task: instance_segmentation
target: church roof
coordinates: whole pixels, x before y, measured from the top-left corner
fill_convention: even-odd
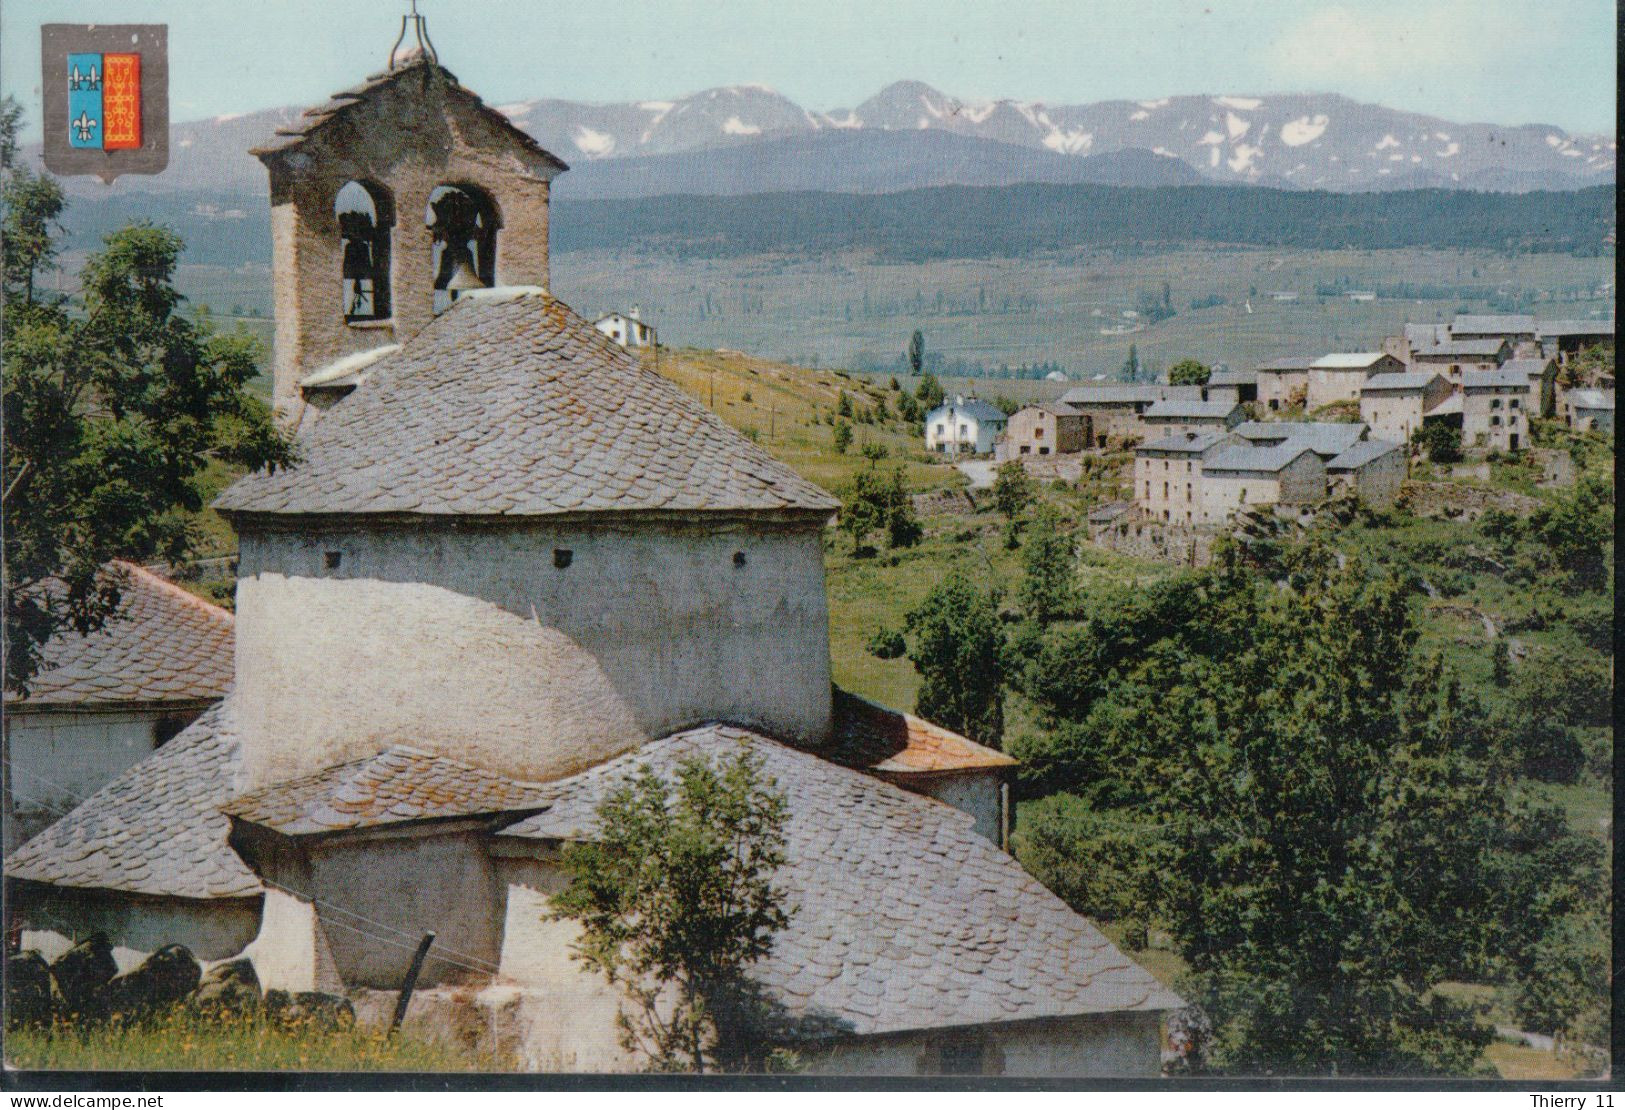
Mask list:
[[[520,811],[537,807],[542,785],[517,782],[467,763],[396,744],[376,755],[338,765],[315,774],[280,783],[237,797],[223,807],[225,814],[291,836],[315,835],[405,822]]]
[[[305,429],[299,439],[300,462],[272,473],[252,473],[229,488],[215,504],[227,514],[383,514],[504,517],[635,511],[793,511],[832,514],[840,503],[729,427],[674,384],[647,368],[559,301],[537,289],[495,289],[466,294],[397,352],[373,365],[355,390]]]
[[[556,784],[551,807],[504,830],[500,835],[532,839],[588,839],[594,835],[596,806],[647,765],[667,778],[686,756],[725,757],[750,749],[788,800],[786,863],[774,877],[795,912],[752,974],[796,1017],[822,1017],[848,1033],[862,1035],[1104,1012],[1168,1010],[1184,1003],[1110,943],[1094,924],[1080,916],[973,828],[973,818],[946,804],[925,798],[742,729],[710,724],[665,738]]]
[[[329,124],[341,119],[355,106],[364,102],[382,88],[408,78],[438,78],[451,95],[462,98],[527,150],[542,157],[560,171],[569,168],[564,162],[540,146],[535,139],[512,123],[505,115],[486,105],[478,95],[460,84],[454,74],[426,56],[417,55],[391,69],[372,74],[359,84],[334,94],[324,103],[307,108],[293,123],[277,129],[272,139],[250,150],[251,154],[263,158],[280,155],[296,150]]]
[[[262,893],[261,882],[227,843],[231,822],[218,808],[235,792],[234,780],[240,765],[240,749],[229,700],[210,709],[162,747],[99,789],[70,812],[10,854],[3,865],[6,877],[74,888],[88,888],[191,899],[248,898]]]
[[[834,735],[831,747],[818,753],[846,767],[890,774],[930,774],[978,771],[1014,766],[1017,760],[926,720],[878,704],[835,687],[834,694]]]
[[[94,704],[157,704],[219,699],[231,683],[234,671],[234,615],[133,564],[115,560],[108,570],[123,577],[120,607],[100,630],[83,636],[66,629],[50,638],[41,649],[42,668],[30,683],[26,698],[7,690],[7,706],[54,707]]]

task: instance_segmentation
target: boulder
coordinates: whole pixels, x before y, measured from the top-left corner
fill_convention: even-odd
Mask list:
[[[48,1023],[53,1015],[52,983],[50,966],[38,952],[26,951],[7,956],[4,1001],[6,1025],[35,1025]]]
[[[111,1011],[128,1016],[135,1016],[174,1006],[182,1001],[198,987],[202,973],[200,964],[186,947],[179,945],[167,945],[151,955],[128,973],[114,977],[108,985],[108,1000]]]
[[[265,996],[266,1012],[273,1021],[285,1027],[303,1026],[325,1031],[348,1029],[355,1025],[356,1017],[352,1003],[342,996],[313,991],[292,993],[280,990],[271,990]]]
[[[237,958],[217,964],[206,972],[189,1000],[197,1010],[219,1014],[237,1014],[246,1013],[258,1008],[261,1002],[261,990],[256,971],[248,958]]]
[[[91,1018],[104,1017],[108,1011],[108,985],[118,971],[107,934],[98,931],[72,947],[51,965],[51,972],[62,998],[66,1012],[73,1015]]]

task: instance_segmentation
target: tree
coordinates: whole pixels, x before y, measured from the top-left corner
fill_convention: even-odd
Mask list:
[[[877,530],[885,530],[889,548],[910,547],[920,539],[921,529],[905,484],[902,467],[898,467],[883,476],[871,459],[871,464],[857,473],[844,498],[839,527],[853,537],[854,554],[860,552],[869,534]]]
[[[977,588],[961,571],[955,571],[939,582],[905,618],[905,630],[914,638],[908,655],[921,679],[915,707],[919,715],[986,745],[998,747],[1002,739],[1006,643],[993,597]]]
[[[1613,492],[1607,477],[1586,474],[1570,489],[1544,504],[1530,516],[1529,525],[1531,535],[1545,545],[1561,569],[1566,572],[1574,585],[1587,590],[1604,588],[1608,581],[1608,550],[1613,540]]]
[[[897,406],[899,418],[910,424],[916,424],[922,419],[922,414],[919,403],[914,396],[905,392],[898,395]]]
[[[837,415],[841,417],[849,420],[853,418],[853,408],[852,403],[848,395],[843,390],[838,393]]]
[[[1414,432],[1412,438],[1414,444],[1424,450],[1430,462],[1441,464],[1454,463],[1462,458],[1462,440],[1460,430],[1441,421],[1425,422],[1422,427]]]
[[[1018,596],[1028,617],[1042,625],[1050,623],[1068,613],[1073,605],[1073,554],[1070,539],[1061,532],[1058,514],[1047,505],[1037,513],[1023,552],[1024,575]]]
[[[916,391],[916,396],[923,411],[927,413],[943,404],[945,397],[944,391],[934,374],[927,372],[921,378]]]
[[[1138,380],[1141,368],[1137,352],[1137,344],[1131,343],[1128,355],[1121,369],[1121,375],[1124,381],[1133,382]]]
[[[845,454],[853,442],[853,434],[851,425],[844,419],[835,421],[833,435],[832,444],[837,454]]]
[[[731,759],[688,758],[679,763],[672,783],[645,765],[634,779],[612,791],[596,809],[597,839],[570,845],[563,858],[569,885],[552,899],[553,919],[576,921],[582,929],[574,957],[621,989],[631,1005],[617,1016],[625,1049],[644,1054],[652,1071],[763,1070],[773,1053],[773,1007],[745,974],[752,965],[771,952],[775,934],[787,926],[792,910],[772,877],[785,861],[787,802],[752,751],[745,749]]]
[[[994,507],[1012,524],[1031,504],[1035,496],[1034,483],[1019,460],[1011,460],[999,466],[993,488]]]
[[[921,376],[925,358],[925,342],[922,331],[916,329],[912,334],[908,347],[907,356],[911,374],[916,377]]]
[[[1194,359],[1187,358],[1175,363],[1169,370],[1168,379],[1170,385],[1205,385],[1208,381],[1211,373],[1210,368]]]
[[[206,470],[213,461],[251,468],[287,464],[293,447],[274,427],[268,407],[245,388],[256,372],[261,348],[249,334],[216,335],[204,321],[186,319],[172,279],[183,243],[170,232],[141,223],[110,234],[83,267],[80,311],[39,290],[37,276],[53,266],[55,221],[63,206],[59,188],[15,162],[16,109],[8,104],[0,114],[0,150],[14,160],[0,167],[4,238],[4,451],[0,501],[5,517],[5,680],[8,688],[26,692],[46,641],[63,630],[93,632],[120,609],[122,582],[104,568],[114,558],[184,562],[200,538],[197,519],[207,492]]]

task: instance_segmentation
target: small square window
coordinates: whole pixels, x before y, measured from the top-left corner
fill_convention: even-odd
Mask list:
[[[331,570],[340,568],[342,557],[341,552],[335,551],[327,551],[324,555],[324,565],[326,569]]]

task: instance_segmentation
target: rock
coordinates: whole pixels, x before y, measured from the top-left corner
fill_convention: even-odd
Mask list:
[[[128,1016],[134,1016],[173,1006],[182,1001],[198,987],[201,976],[201,966],[189,950],[182,945],[168,945],[154,953],[130,972],[113,978],[108,986],[108,1000],[111,1011]]]
[[[98,931],[72,947],[50,966],[67,1013],[88,1018],[105,1017],[108,1011],[108,985],[118,971],[107,934]]]
[[[341,996],[312,991],[290,994],[281,990],[271,990],[265,996],[266,1011],[273,1021],[284,1026],[306,1025],[324,1031],[347,1029],[354,1026],[356,1019],[354,1008],[349,1000]]]
[[[7,956],[4,1003],[7,1024],[35,1025],[49,1023],[53,1014],[52,981],[50,967],[38,952],[26,951]]]
[[[259,981],[252,963],[248,958],[239,958],[217,964],[206,973],[190,997],[191,1005],[202,1011],[223,1014],[242,1014],[258,1008],[262,1001]]]

